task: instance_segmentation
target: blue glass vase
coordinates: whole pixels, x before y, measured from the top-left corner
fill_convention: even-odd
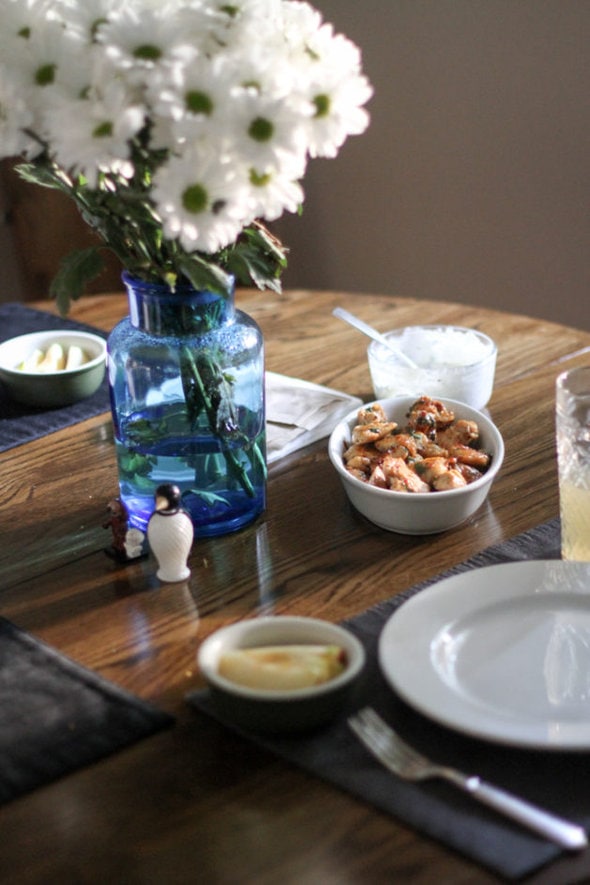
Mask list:
[[[171,482],[180,487],[183,505],[193,520],[196,536],[219,536],[239,529],[253,521],[266,507],[266,483],[264,353],[262,333],[254,320],[235,307],[233,293],[229,297],[180,285],[173,291],[164,284],[142,281],[123,273],[131,313],[113,329],[107,344],[109,381],[121,500],[128,510],[131,525],[144,531],[154,507],[154,491],[160,483]]]

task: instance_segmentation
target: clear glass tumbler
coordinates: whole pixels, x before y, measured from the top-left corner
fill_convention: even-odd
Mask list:
[[[562,558],[567,560],[590,561],[590,365],[569,370],[561,374],[556,380],[556,433],[560,505]]]

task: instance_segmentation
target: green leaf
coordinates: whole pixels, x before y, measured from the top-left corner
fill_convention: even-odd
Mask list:
[[[58,187],[54,178],[49,169],[43,166],[36,166],[33,164],[23,164],[15,165],[15,170],[22,179],[30,183],[51,187]]]
[[[218,265],[202,259],[196,252],[192,254],[179,256],[177,263],[178,269],[191,283],[196,289],[218,293],[226,297],[231,293],[233,282],[232,277]]]
[[[182,498],[185,499],[186,497],[191,495],[196,496],[202,500],[206,504],[210,506],[217,504],[223,504],[229,507],[230,503],[227,499],[216,493],[208,492],[198,489],[189,489],[182,493]]]
[[[38,160],[36,163],[20,164],[16,165],[15,169],[19,175],[24,181],[52,189],[61,191],[72,198],[72,183],[64,173],[58,173],[57,169],[52,165],[43,165]]]
[[[87,283],[96,278],[103,269],[103,261],[99,251],[99,247],[90,247],[85,249],[72,252],[61,261],[59,269],[50,286],[50,296],[56,299],[59,311],[62,316],[66,316],[69,310],[71,300],[77,300],[84,292]]]
[[[277,292],[281,293],[280,275],[287,265],[286,250],[279,240],[274,237],[260,224],[255,224],[243,230],[237,242],[228,252],[226,260],[227,269],[243,284],[248,285],[254,284],[260,289],[271,289]]]

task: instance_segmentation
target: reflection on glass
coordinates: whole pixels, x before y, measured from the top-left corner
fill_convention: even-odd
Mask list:
[[[590,622],[586,623],[586,617],[581,623],[573,622],[569,615],[557,613],[554,617],[554,624],[549,636],[544,663],[544,675],[548,701],[554,705],[580,705],[586,703],[590,697]]]

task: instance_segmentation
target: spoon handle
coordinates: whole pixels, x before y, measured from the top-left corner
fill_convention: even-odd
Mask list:
[[[333,315],[343,320],[372,339],[377,341],[386,347],[391,351],[407,366],[411,368],[417,368],[416,364],[399,349],[389,341],[386,337],[357,317],[339,306],[332,310]]]

